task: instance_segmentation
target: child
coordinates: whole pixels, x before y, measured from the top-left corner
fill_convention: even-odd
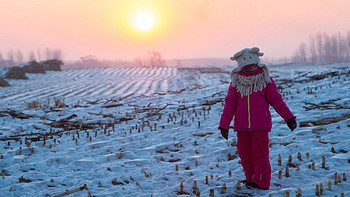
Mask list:
[[[269,159],[269,141],[268,132],[271,132],[272,124],[271,115],[269,109],[270,104],[276,111],[286,122],[292,132],[297,127],[296,118],[291,112],[283,100],[273,79],[269,77],[269,73],[267,68],[264,64],[260,64],[259,56],[263,55],[257,47],[243,49],[229,59],[238,61],[238,67],[232,70],[231,75],[231,82],[225,99],[225,103],[219,126],[222,135],[227,141],[229,126],[234,116],[234,131],[237,132],[237,149],[244,171],[246,179],[244,182],[248,188],[256,188],[266,190],[270,189],[271,169]]]

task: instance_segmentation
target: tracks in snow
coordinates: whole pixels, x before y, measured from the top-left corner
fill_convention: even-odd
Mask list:
[[[43,75],[39,74],[28,74],[29,80],[10,80],[11,87],[7,88],[0,88],[0,101],[5,107],[7,104],[14,105],[23,105],[24,102],[39,101],[56,98],[65,99],[66,104],[71,104],[80,100],[88,99],[122,98],[132,94],[133,97],[142,96],[149,96],[158,93],[163,93],[177,91],[185,88],[198,82],[191,80],[184,80],[187,73],[179,72],[176,67],[157,67],[153,68],[139,67],[121,67],[119,68],[94,68],[74,70],[66,70],[59,72],[49,72]]]

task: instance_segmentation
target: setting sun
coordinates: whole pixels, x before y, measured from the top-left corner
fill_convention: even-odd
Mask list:
[[[114,32],[111,35],[113,39],[119,39],[117,44],[123,43],[127,43],[133,50],[131,51],[142,50],[146,50],[145,48],[156,43],[158,44],[162,42],[160,40],[166,37],[166,33],[169,28],[169,24],[175,24],[171,22],[172,16],[169,10],[169,5],[162,3],[164,1],[146,0],[140,0],[136,1],[121,1],[117,3],[109,4],[113,8],[113,12],[107,15],[106,20],[108,26],[113,28]]]
[[[138,13],[134,16],[132,21],[133,25],[133,27],[140,31],[144,32],[152,30],[153,26],[154,28],[155,22],[154,18],[150,13],[144,12],[140,13]]]

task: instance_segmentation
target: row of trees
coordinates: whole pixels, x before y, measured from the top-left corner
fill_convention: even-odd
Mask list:
[[[149,51],[147,57],[138,57],[134,59],[134,64],[135,66],[144,67],[161,67],[166,66],[166,62],[163,58],[163,56],[160,52],[154,51]]]
[[[350,61],[350,31],[345,36],[340,33],[335,34],[330,36],[326,33],[318,33],[315,35],[310,36],[309,43],[307,44],[304,42],[301,43],[293,56],[292,55],[291,61],[296,62],[346,62]]]
[[[5,54],[0,53],[0,62],[1,62],[7,66],[12,66],[16,65],[21,64],[24,62],[36,60],[38,61],[42,60],[53,59],[57,59],[61,60],[63,55],[63,54],[61,49],[55,49],[47,48],[43,50],[38,49],[37,51],[31,50],[26,58],[24,54],[20,49],[15,50],[11,49]]]

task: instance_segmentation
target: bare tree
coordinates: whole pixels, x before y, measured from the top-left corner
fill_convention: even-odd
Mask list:
[[[329,46],[330,50],[329,53],[330,58],[330,62],[338,62],[340,61],[339,56],[339,44],[338,40],[337,35],[334,35],[330,37],[330,42],[329,40],[330,44],[329,42],[330,48]]]
[[[146,58],[136,57],[138,58],[135,58],[133,62],[134,62],[134,65],[139,67],[143,67],[147,66],[147,62]]]
[[[40,49],[37,49],[36,53],[37,51],[37,59],[38,57],[37,61],[40,61],[41,59],[42,58]]]
[[[345,55],[346,57],[346,61],[350,61],[350,31],[349,31],[346,37],[345,43],[346,49]]]
[[[317,53],[319,58],[318,61],[322,61],[321,62],[325,60],[323,60],[324,54],[324,48],[323,41],[323,37],[321,33],[317,33],[319,34],[316,34],[316,43]]]
[[[134,59],[134,65],[142,67],[148,66],[151,67],[161,67],[166,66],[166,62],[163,58],[162,54],[160,52],[154,51],[150,51],[149,53],[148,51],[148,56],[146,58],[138,57]]]
[[[35,52],[34,51],[30,51],[29,54],[29,61],[31,61],[35,60]]]
[[[161,53],[156,51],[152,51],[148,52],[148,58],[149,66],[154,67],[161,67],[166,66],[166,63]]]
[[[317,62],[318,60],[316,47],[315,40],[314,36],[310,36],[310,51],[309,49],[310,53],[310,62]]]
[[[14,61],[14,51],[11,49],[10,49],[7,54],[8,60],[10,61]]]
[[[307,51],[306,53],[307,49],[306,45],[303,41],[299,46],[298,50],[299,52],[300,60],[303,62],[307,62]]]
[[[15,62],[18,64],[19,64],[23,63],[24,59],[24,57],[22,51],[19,49],[18,49],[15,54],[15,60],[16,58]]]
[[[339,61],[343,61],[345,58],[345,53],[344,55],[345,49],[345,42],[342,42],[346,40],[340,33],[339,31],[338,33],[338,41],[337,39],[338,45],[338,59]]]
[[[61,49],[54,49],[53,52],[53,58],[51,59],[62,59],[63,55],[63,53]]]
[[[60,49],[54,49],[46,48],[44,51],[45,58],[48,59],[61,59],[62,57],[62,50]]]
[[[308,46],[303,42],[301,43],[291,59],[294,61],[300,61],[304,62],[308,61],[315,62],[333,62],[350,61],[350,32],[348,32],[347,36],[342,36],[340,32],[330,36],[326,33],[318,33],[314,36],[310,36],[310,46]]]
[[[45,58],[48,59],[53,59],[53,50],[49,48],[46,48],[44,51]]]
[[[307,47],[305,43],[303,41],[299,46],[297,50],[295,52],[291,59],[294,62],[306,62],[308,61],[307,52]]]
[[[350,61],[350,30],[347,35],[346,39],[345,43],[346,41],[346,61]]]

